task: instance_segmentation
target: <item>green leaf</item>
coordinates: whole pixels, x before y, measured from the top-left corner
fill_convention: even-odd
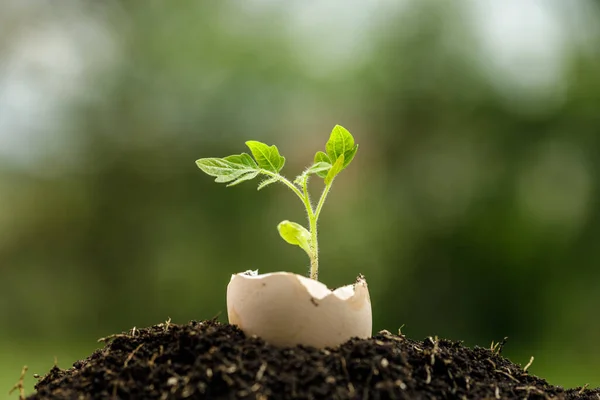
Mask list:
[[[317,164],[323,162],[324,162],[331,165],[332,161],[331,160],[327,154],[321,151],[318,151],[315,155],[314,159],[314,163]],[[326,177],[327,173],[327,171],[321,171],[316,173],[319,177],[324,178]]]
[[[343,168],[345,168],[348,166],[355,156],[359,146],[360,145],[356,144],[353,149],[352,149],[344,154],[344,163]]]
[[[285,220],[278,224],[278,227],[277,227],[281,237],[287,242],[293,245],[296,245],[302,248],[306,252],[310,255],[310,248],[311,236],[309,231],[301,225],[297,223]]]
[[[315,155],[314,159],[314,163],[325,162],[331,164],[331,160],[327,154],[321,151],[318,151]]]
[[[330,185],[333,181],[334,179],[344,167],[344,155],[342,154],[333,165],[328,172],[326,176],[324,181],[326,185]]]
[[[333,129],[326,145],[326,151],[332,163],[338,160],[340,156],[344,156],[346,160],[342,168],[343,169],[351,162],[355,155],[359,145],[355,145],[354,139],[348,130],[337,124]]]
[[[285,163],[285,157],[281,156],[276,146],[275,145],[269,146],[263,143],[256,141],[247,141],[246,144],[251,151],[260,168],[276,173],[278,173],[283,167]]]
[[[313,174],[326,173],[332,166],[330,163],[326,162],[318,162],[309,167],[306,171],[307,174]]]
[[[271,184],[279,181],[279,178],[277,177],[273,177],[266,179],[259,183],[257,190],[260,190],[267,186]]]
[[[215,182],[222,183],[232,182],[229,186],[238,184],[246,180],[252,179],[257,176],[260,171],[256,163],[246,152],[239,155],[234,155],[223,158],[204,158],[196,161],[197,166],[204,172],[209,175],[216,177]]]
[[[252,157],[246,153],[243,153],[239,155],[234,155],[228,156],[224,158],[226,160],[237,164],[241,164],[245,165],[249,167],[256,168],[258,167],[256,163]]]
[[[233,182],[225,186],[227,186],[228,187],[237,185],[242,182],[255,178],[260,172],[259,170],[258,170],[251,173],[243,175],[238,178]]]

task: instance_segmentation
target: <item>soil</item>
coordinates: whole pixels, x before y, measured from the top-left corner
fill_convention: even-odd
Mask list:
[[[141,399],[443,399],[600,399],[600,389],[577,388],[568,390],[551,385],[501,356],[502,342],[492,349],[464,347],[461,343],[435,338],[416,341],[384,331],[369,339],[354,339],[337,348],[321,349],[299,346],[291,348],[276,348],[255,337],[247,337],[236,327],[211,320],[179,325],[167,323],[104,338],[105,346],[65,371],[55,366],[36,385],[37,392],[28,399],[107,399],[116,398]]]

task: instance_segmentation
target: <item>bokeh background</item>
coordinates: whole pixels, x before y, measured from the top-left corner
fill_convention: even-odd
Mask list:
[[[99,337],[172,319],[176,323],[217,316],[226,321],[225,288],[232,273],[247,270],[308,272],[305,254],[280,240],[275,225],[284,218],[304,222],[303,207],[286,187],[274,185],[257,194],[255,181],[231,188],[216,184],[193,164],[197,158],[241,153],[249,138],[277,145],[287,160],[284,175],[294,178],[323,147],[334,124],[341,124],[352,132],[361,147],[354,162],[337,180],[320,220],[321,280],[333,287],[352,282],[360,271],[368,277],[374,310],[374,329],[399,330],[415,339],[436,335],[486,347],[508,335],[504,354],[523,366],[535,355],[530,371],[559,386],[600,385],[600,20],[598,1],[511,0],[507,1],[271,1],[167,2],[3,0],[0,21],[0,399],[18,379],[22,365],[29,365],[26,387],[32,391],[34,373],[44,374],[56,360],[63,369],[97,349]]]

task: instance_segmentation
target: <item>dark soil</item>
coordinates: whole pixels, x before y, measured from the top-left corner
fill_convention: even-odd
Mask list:
[[[322,350],[300,346],[292,348],[276,348],[255,337],[247,337],[235,327],[213,321],[193,322],[186,325],[162,324],[146,329],[132,331],[104,339],[106,345],[86,359],[75,363],[72,368],[63,371],[56,366],[36,384],[37,393],[28,399],[107,399],[116,398],[139,399],[430,399],[600,399],[600,389],[565,389],[550,385],[544,380],[533,376],[500,355],[502,345],[493,350],[481,348],[468,349],[459,343],[431,338],[418,342],[384,331],[370,339],[352,340],[337,348]]]

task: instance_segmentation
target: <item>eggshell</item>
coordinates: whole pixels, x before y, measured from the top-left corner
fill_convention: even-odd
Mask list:
[[[353,337],[366,338],[372,336],[372,313],[368,287],[364,278],[359,277],[355,283],[332,291],[322,283],[297,274],[285,272],[263,274],[242,273],[233,275],[227,289],[227,302],[229,322],[238,326],[248,335],[257,335],[273,345],[284,347],[302,344],[319,348],[338,346]]]

